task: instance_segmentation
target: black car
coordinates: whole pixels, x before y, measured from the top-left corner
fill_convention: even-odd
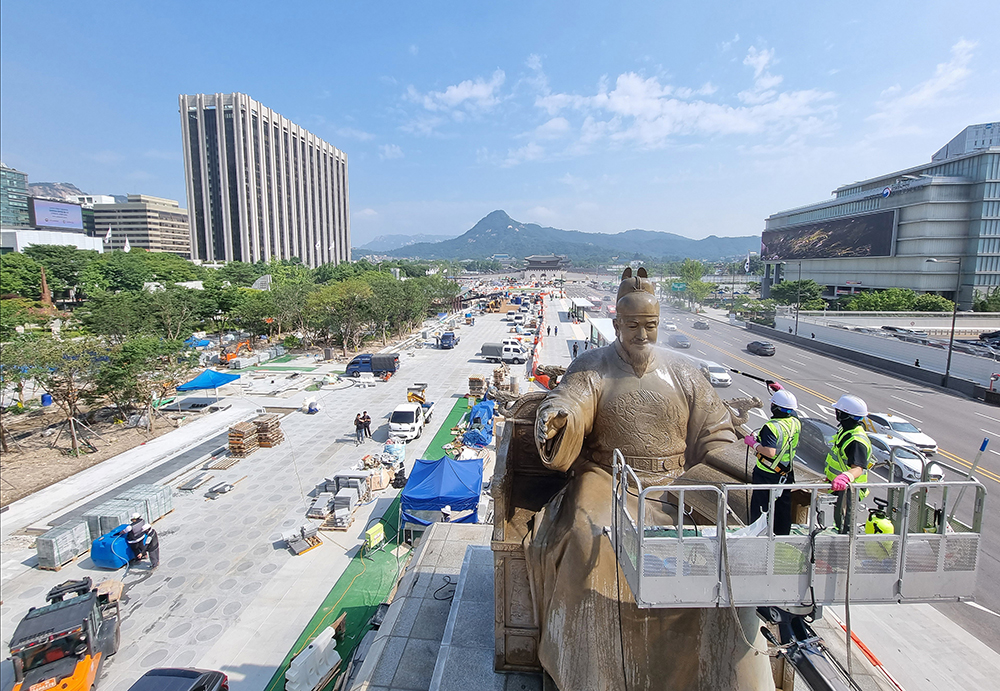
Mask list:
[[[693,328],[697,330],[709,330],[709,325],[706,321],[698,320],[693,323]]]
[[[746,346],[749,353],[765,356],[773,356],[775,353],[775,348],[772,343],[765,341],[753,341]]]
[[[128,691],[229,691],[228,678],[224,673],[217,671],[188,668],[156,668],[148,671],[129,687]]]
[[[683,334],[677,333],[673,333],[669,336],[668,341],[669,345],[675,348],[690,348],[691,346],[690,340]]]

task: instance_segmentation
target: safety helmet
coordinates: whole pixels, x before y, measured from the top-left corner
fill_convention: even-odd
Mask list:
[[[846,414],[860,418],[868,416],[868,409],[866,403],[858,396],[851,394],[843,394],[833,406],[833,410],[838,410]]]
[[[143,517],[141,513],[136,512],[131,515],[131,521],[143,520],[142,519]]]
[[[797,407],[797,399],[793,394],[784,389],[780,389],[773,394],[770,400],[770,405],[787,410],[795,410]]]

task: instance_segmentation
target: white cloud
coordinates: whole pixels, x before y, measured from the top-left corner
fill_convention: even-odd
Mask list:
[[[739,42],[740,38],[738,32],[731,41],[726,41],[721,44],[721,51],[725,52],[731,49],[735,44]]]
[[[559,138],[567,134],[571,127],[569,121],[565,118],[560,116],[551,119],[535,129],[534,134],[538,139],[554,139]]]
[[[395,144],[383,144],[378,147],[379,151],[379,158],[383,160],[403,158],[404,154],[401,148]]]
[[[774,59],[774,49],[766,49],[758,51],[755,46],[751,46],[748,51],[747,55],[744,59],[743,64],[754,67],[754,78],[759,77]]]
[[[539,160],[544,156],[545,150],[538,144],[533,141],[517,149],[510,149],[503,163],[505,167],[516,165],[523,162]]]
[[[758,50],[752,45],[742,63],[754,68],[754,83],[751,89],[741,91],[738,95],[740,100],[751,105],[765,103],[775,98],[777,94],[775,87],[779,86],[783,80],[782,76],[770,74],[768,67],[775,63],[773,49]]]
[[[878,102],[876,111],[866,119],[879,123],[887,131],[891,130],[895,134],[910,134],[920,130],[915,126],[903,126],[909,122],[913,122],[921,112],[945,105],[962,86],[971,72],[970,65],[977,43],[961,39],[951,49],[951,60],[937,65],[933,75],[904,93],[902,87],[898,85],[892,86],[883,91]]]
[[[480,77],[473,80],[466,80],[458,84],[449,86],[443,91],[418,92],[413,86],[408,87],[406,94],[407,99],[422,106],[427,110],[433,112],[453,112],[460,108],[470,111],[487,111],[499,103],[498,93],[505,80],[505,73],[498,68],[488,81]]]
[[[535,222],[540,221],[547,223],[551,223],[559,218],[559,214],[555,211],[545,206],[536,206],[527,210],[526,214],[528,218]]]
[[[378,216],[378,212],[371,208],[365,208],[352,214],[358,217],[367,218]]]
[[[412,44],[409,46],[409,50],[410,54],[416,56],[419,52],[419,48],[416,44]]]
[[[537,71],[541,70],[542,66],[542,62],[540,56],[536,54],[530,54],[525,62],[526,66],[533,70]]]
[[[352,127],[337,127],[333,130],[338,136],[346,138],[355,139],[361,141],[369,141],[375,138],[375,135]]]

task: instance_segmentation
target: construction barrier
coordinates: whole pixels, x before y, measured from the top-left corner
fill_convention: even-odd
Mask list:
[[[311,691],[322,681],[331,675],[334,669],[339,665],[341,658],[335,648],[336,644],[334,637],[335,632],[333,627],[327,627],[301,652],[291,660],[285,675],[286,680],[285,687],[286,691]]]

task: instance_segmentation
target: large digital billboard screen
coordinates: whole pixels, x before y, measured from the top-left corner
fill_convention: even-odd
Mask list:
[[[35,198],[31,198],[29,208],[30,223],[38,227],[74,230],[84,230],[82,209],[80,205]]]
[[[832,219],[786,230],[765,230],[762,235],[761,258],[766,261],[776,261],[825,258],[884,257],[892,255],[895,211],[886,211],[862,216]]]

